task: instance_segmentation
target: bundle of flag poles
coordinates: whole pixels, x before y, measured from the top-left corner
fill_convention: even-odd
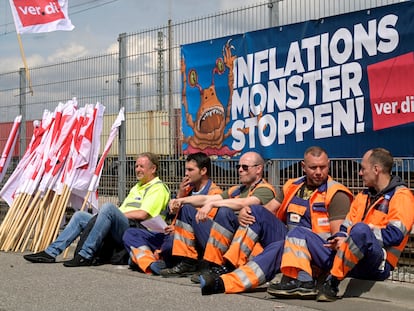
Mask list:
[[[105,107],[99,103],[94,106],[89,104],[79,108],[75,98],[64,103],[59,103],[54,112],[45,110],[41,121],[34,122],[34,130],[30,143],[15,169],[1,190],[0,195],[10,206],[0,227],[0,251],[21,251],[30,250],[35,252],[45,249],[57,236],[64,214],[70,202],[75,210],[89,204],[97,210],[97,191],[104,161],[118,132],[119,127],[124,119],[124,109],[122,108],[112,126],[105,148],[99,161],[100,140],[103,124],[103,118]]]

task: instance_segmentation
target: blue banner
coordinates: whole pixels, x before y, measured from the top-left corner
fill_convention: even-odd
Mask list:
[[[202,151],[210,155],[225,157],[237,156],[249,150],[258,151],[265,158],[291,158],[302,157],[304,150],[311,145],[318,145],[325,148],[331,157],[361,157],[366,150],[375,147],[385,147],[396,156],[414,156],[414,62],[414,2],[410,1],[397,4],[284,26],[271,28],[182,46],[182,125],[184,138],[183,153]]]

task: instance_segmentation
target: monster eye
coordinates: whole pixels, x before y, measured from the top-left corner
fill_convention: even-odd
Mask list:
[[[198,77],[197,72],[193,69],[191,69],[188,74],[188,83],[193,87],[197,85],[198,83]]]
[[[222,58],[218,58],[216,61],[216,65],[217,71],[220,75],[221,74],[225,71],[225,67],[224,62]]]

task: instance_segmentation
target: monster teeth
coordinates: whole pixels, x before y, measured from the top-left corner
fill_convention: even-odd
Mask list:
[[[202,120],[203,122],[207,117],[211,117],[214,114],[220,114],[221,116],[221,111],[218,109],[214,109],[210,110],[203,115]]]

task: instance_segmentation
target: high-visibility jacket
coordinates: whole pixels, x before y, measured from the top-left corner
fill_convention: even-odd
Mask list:
[[[408,240],[410,232],[414,222],[414,196],[410,190],[402,184],[385,193],[374,202],[370,202],[370,197],[367,190],[358,194],[351,206],[350,211],[347,216],[341,227],[341,231],[345,231],[349,233],[353,225],[359,222],[375,225],[373,231],[379,244],[386,250],[386,259],[394,269],[397,264],[398,260]],[[357,262],[359,257],[352,256],[346,259],[338,257],[343,251],[341,246],[334,261],[349,260]],[[343,243],[343,247],[349,247],[348,243]],[[387,207],[384,211],[384,203],[386,203]]]
[[[253,186],[249,188],[248,194],[242,197],[250,197],[256,189],[263,187],[270,189],[273,193],[276,196],[276,192],[273,186],[264,179],[261,179],[258,183]],[[239,198],[241,194],[245,189],[246,185],[235,185],[237,186],[233,186],[228,189],[229,198]]]
[[[331,235],[330,229],[331,231],[328,215],[328,209],[333,196],[339,191],[346,193],[352,202],[353,196],[349,189],[340,183],[337,182],[329,176],[327,182],[323,184],[313,192],[308,201],[297,197],[297,193],[305,182],[305,177],[288,180],[283,187],[284,199],[280,207],[276,213],[277,217],[287,224],[289,230],[297,226],[305,227],[310,229],[315,233],[325,239]]]

